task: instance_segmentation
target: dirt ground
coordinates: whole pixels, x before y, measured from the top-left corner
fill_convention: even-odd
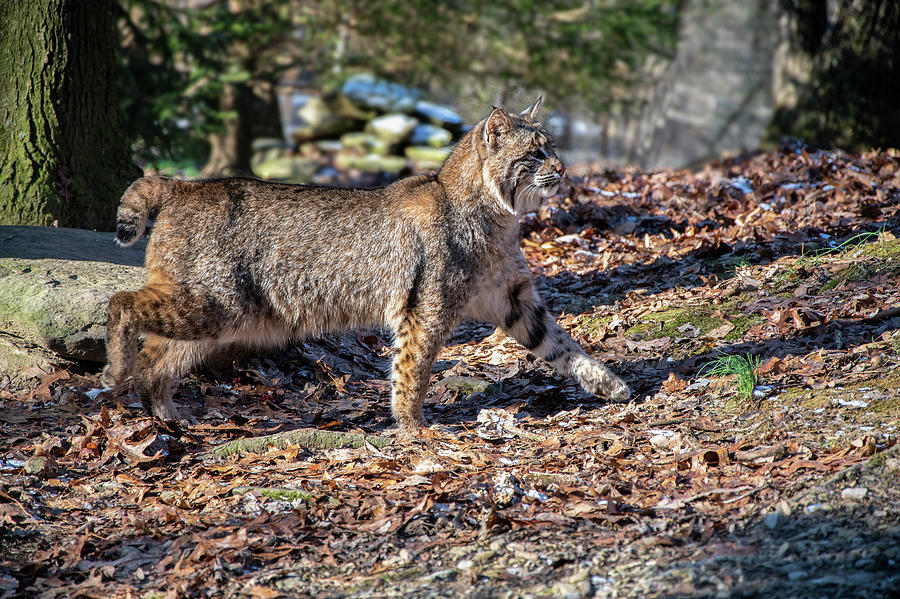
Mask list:
[[[606,404],[586,394],[489,326],[464,322],[438,358],[424,412],[432,427],[417,441],[397,437],[388,411],[390,340],[378,330],[309,341],[267,356],[250,355],[185,377],[175,400],[196,418],[195,424],[164,423],[144,416],[132,391],[98,390],[98,368],[31,372],[28,389],[0,379],[0,597],[787,597],[894,597],[900,594],[900,240],[900,156],[896,152],[850,155],[800,150],[714,164],[698,172],[583,171],[560,196],[524,221],[522,246],[551,310],[590,353],[608,362],[636,391],[628,404]],[[277,433],[302,431],[287,441]]]

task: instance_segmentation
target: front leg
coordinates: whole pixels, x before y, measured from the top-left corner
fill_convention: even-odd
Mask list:
[[[631,393],[626,383],[600,362],[590,357],[580,346],[556,321],[548,312],[536,291],[530,276],[524,275],[514,279],[510,282],[503,297],[479,298],[468,310],[472,317],[488,321],[501,327],[506,334],[514,338],[539,358],[548,362],[560,373],[572,377],[587,391],[604,399],[617,402],[627,401]]]
[[[423,416],[423,405],[431,374],[432,366],[451,325],[447,315],[439,312],[430,316],[410,309],[404,314],[396,331],[395,352],[392,369],[392,389],[391,406],[393,415],[403,433],[409,435],[415,435],[426,423]]]

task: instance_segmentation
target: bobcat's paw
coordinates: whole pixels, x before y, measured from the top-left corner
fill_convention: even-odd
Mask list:
[[[172,400],[168,396],[163,398],[157,398],[152,401],[149,412],[154,416],[166,422],[170,421],[189,422],[189,418],[183,418],[180,412]]]
[[[424,418],[418,418],[411,417],[407,418],[399,418],[398,420],[399,428],[401,436],[411,439],[419,438],[428,435],[423,435],[428,429]]]
[[[110,365],[106,365],[103,370],[100,377],[100,383],[103,388],[115,388],[125,377],[113,375]]]
[[[631,395],[631,391],[627,384],[620,378],[612,374],[609,385],[606,389],[606,394],[601,393],[597,395],[614,402],[627,402]]]
[[[601,363],[586,356],[580,356],[574,360],[572,368],[573,375],[579,383],[586,391],[604,399],[615,402],[625,402],[630,398],[631,392],[627,384]]]

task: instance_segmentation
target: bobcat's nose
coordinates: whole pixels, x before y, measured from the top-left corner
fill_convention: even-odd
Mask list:
[[[561,162],[556,166],[556,170],[559,175],[562,176],[565,174],[565,167]]]

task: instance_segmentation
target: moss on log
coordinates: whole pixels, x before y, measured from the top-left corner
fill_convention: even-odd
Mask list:
[[[240,439],[228,442],[218,446],[209,451],[207,455],[211,457],[224,457],[246,453],[258,453],[266,451],[272,448],[282,449],[294,445],[313,450],[337,449],[350,447],[359,448],[368,443],[377,448],[381,448],[391,444],[393,439],[382,436],[314,429],[298,429],[264,436]]]

